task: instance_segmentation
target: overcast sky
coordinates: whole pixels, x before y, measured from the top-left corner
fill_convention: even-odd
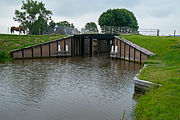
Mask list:
[[[74,23],[75,27],[79,29],[83,27],[88,22],[95,22],[97,23],[99,16],[103,13],[101,12],[107,11],[107,9],[121,8],[125,8],[133,12],[135,15],[139,24],[140,28],[147,28],[156,29],[154,28],[160,29],[161,36],[162,35],[166,35],[173,34],[174,29],[176,29],[178,35],[180,32],[180,0],[42,0],[42,1],[45,5],[47,9],[51,10],[53,13],[53,20],[56,22],[66,20],[71,23]],[[0,33],[8,33],[8,27],[13,26],[17,26],[20,24],[18,23],[13,21],[14,13],[15,9],[20,9],[22,2],[21,0],[0,0]]]

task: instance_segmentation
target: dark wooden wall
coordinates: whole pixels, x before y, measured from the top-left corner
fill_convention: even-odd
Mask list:
[[[72,38],[70,37],[66,37],[68,38],[64,38],[57,40],[55,40],[41,44],[29,47],[28,47],[21,49],[12,51],[11,54],[13,59],[18,59],[35,58],[51,57],[64,56],[71,56],[71,42]],[[61,51],[62,52],[58,52],[58,45],[60,45]],[[68,51],[65,50],[66,45],[68,45]]]
[[[24,48],[23,49],[15,50],[11,52],[11,55],[13,59],[17,59],[36,58],[50,57],[69,56],[78,56],[91,55],[95,53],[102,53],[107,52],[108,54],[111,50],[111,46],[113,45],[113,46],[117,46],[117,52],[112,52],[110,54],[111,57],[118,58],[130,61],[138,62],[142,63],[146,61],[148,57],[148,54],[140,49],[138,49],[142,47],[136,48],[136,44],[132,43],[133,45],[130,44],[116,37],[114,39],[112,36],[96,35],[75,35],[73,36],[64,38],[56,40],[33,46]],[[58,45],[60,45],[61,50],[59,53],[58,49]],[[66,51],[66,45],[68,45],[68,51]],[[153,53],[147,50],[146,51],[148,52],[152,54],[154,54]],[[115,47],[114,47],[114,51],[115,51]],[[143,50],[145,50],[144,47]]]
[[[123,41],[119,39],[115,38],[115,41],[113,45],[114,45],[114,51],[112,54],[111,52],[111,57],[118,58],[130,61],[138,62],[143,63],[147,60],[148,56],[148,55],[143,52],[135,47],[131,45],[130,45]],[[119,52],[115,53],[115,49],[116,44],[118,47],[118,51]]]

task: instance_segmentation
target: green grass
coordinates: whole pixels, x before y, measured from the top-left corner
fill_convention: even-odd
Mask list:
[[[66,36],[64,35],[14,35],[0,34],[0,61],[3,62],[1,61],[6,61],[10,60],[9,54],[12,50],[17,49],[23,48],[28,46],[37,45],[41,43],[42,43],[53,40],[58,39]]]
[[[141,79],[157,83],[164,85],[158,89],[152,88],[152,90],[139,98],[138,103],[136,106],[135,111],[136,119],[139,120],[180,120],[180,37],[165,37],[147,36],[135,35],[132,35],[128,36],[123,36],[127,39],[153,52],[157,55],[154,56],[149,58],[147,62],[146,61],[147,66],[146,68],[142,70],[142,71],[138,77]]]

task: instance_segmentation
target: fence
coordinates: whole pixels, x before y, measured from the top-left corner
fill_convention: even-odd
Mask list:
[[[131,33],[137,34],[138,33],[137,30],[133,29],[129,27],[125,27],[111,26],[102,26],[101,29],[101,33],[104,34],[133,34]]]
[[[99,31],[97,28],[93,28],[93,27],[86,30],[87,29],[81,28],[81,32],[76,28],[60,26],[56,27],[47,29],[49,30],[43,31],[43,34],[62,34],[66,35],[83,34],[100,34],[98,33],[103,34],[139,34],[146,35],[159,36],[159,34],[160,30],[158,29],[143,29],[141,28],[137,30],[135,29],[133,29],[129,27],[125,27],[111,26],[104,26],[100,27]]]
[[[158,29],[143,29],[141,28],[137,31],[139,31],[139,34],[145,35],[158,36],[159,36],[160,30]]]

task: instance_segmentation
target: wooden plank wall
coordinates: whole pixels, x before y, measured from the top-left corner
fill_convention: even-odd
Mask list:
[[[141,51],[132,46],[131,46],[120,40],[116,38],[115,39],[114,46],[118,45],[116,46],[118,46],[118,52],[116,53],[111,53],[112,56],[112,54],[116,55],[111,57],[127,60],[130,61],[132,61],[142,63],[143,63],[147,60],[148,56],[149,55],[147,55]],[[114,47],[114,51],[115,51],[115,47]]]
[[[64,38],[56,40],[41,44],[29,47],[24,48],[19,50],[15,50],[11,52],[11,55],[13,59],[18,59],[35,58],[51,57],[64,56],[71,56],[71,39],[73,38],[69,37],[66,37],[68,38]],[[61,52],[65,54],[58,54],[58,45],[60,45],[61,51]],[[66,51],[65,53],[65,48],[67,44],[68,46],[68,52]]]

